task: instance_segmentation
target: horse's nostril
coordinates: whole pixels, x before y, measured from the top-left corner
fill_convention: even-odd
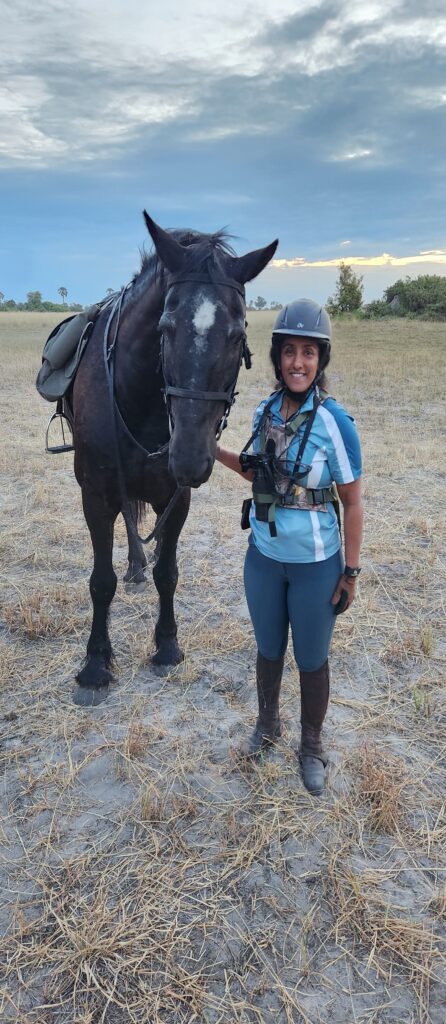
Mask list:
[[[169,469],[179,486],[188,486],[196,488],[208,480],[212,470],[213,460],[209,457],[193,460],[184,458],[172,457],[169,460]]]

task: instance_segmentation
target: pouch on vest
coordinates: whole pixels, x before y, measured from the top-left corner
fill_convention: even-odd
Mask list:
[[[242,505],[241,520],[241,529],[245,530],[250,528],[250,513],[252,502],[252,498],[248,498],[243,501]]]

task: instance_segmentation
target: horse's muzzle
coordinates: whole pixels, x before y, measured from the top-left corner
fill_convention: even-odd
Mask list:
[[[185,486],[197,488],[208,480],[211,474],[213,466],[213,460],[211,456],[207,455],[202,455],[194,457],[185,453],[181,455],[179,454],[171,453],[169,460],[169,471],[177,482],[178,486]]]

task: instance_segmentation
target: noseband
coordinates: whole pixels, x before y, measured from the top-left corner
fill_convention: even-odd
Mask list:
[[[241,343],[239,363],[236,375],[232,385],[227,391],[203,391],[186,388],[177,387],[167,383],[164,364],[164,337],[161,338],[161,362],[165,383],[164,394],[170,423],[173,429],[173,417],[171,407],[170,396],[209,401],[223,401],[225,405],[224,413],[219,422],[216,433],[217,441],[227,425],[228,417],[236,396],[235,389],[239,372],[243,360],[247,369],[251,368],[252,363],[251,356],[245,335]],[[208,285],[219,285],[232,288],[238,292],[245,303],[245,290],[243,285],[231,278],[207,279],[198,274],[188,273],[174,275],[169,279],[167,295],[173,285],[190,282]]]

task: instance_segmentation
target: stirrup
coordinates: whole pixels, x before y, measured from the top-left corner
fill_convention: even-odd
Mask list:
[[[46,429],[45,440],[45,450],[47,453],[56,454],[73,451],[75,450],[72,441],[73,437],[71,423],[67,416],[63,411],[58,402],[56,410],[51,416]],[[54,420],[59,420],[59,427],[62,437],[62,444],[54,445],[49,445],[49,435],[51,426]],[[70,440],[66,439],[65,432],[65,423],[68,429]]]

